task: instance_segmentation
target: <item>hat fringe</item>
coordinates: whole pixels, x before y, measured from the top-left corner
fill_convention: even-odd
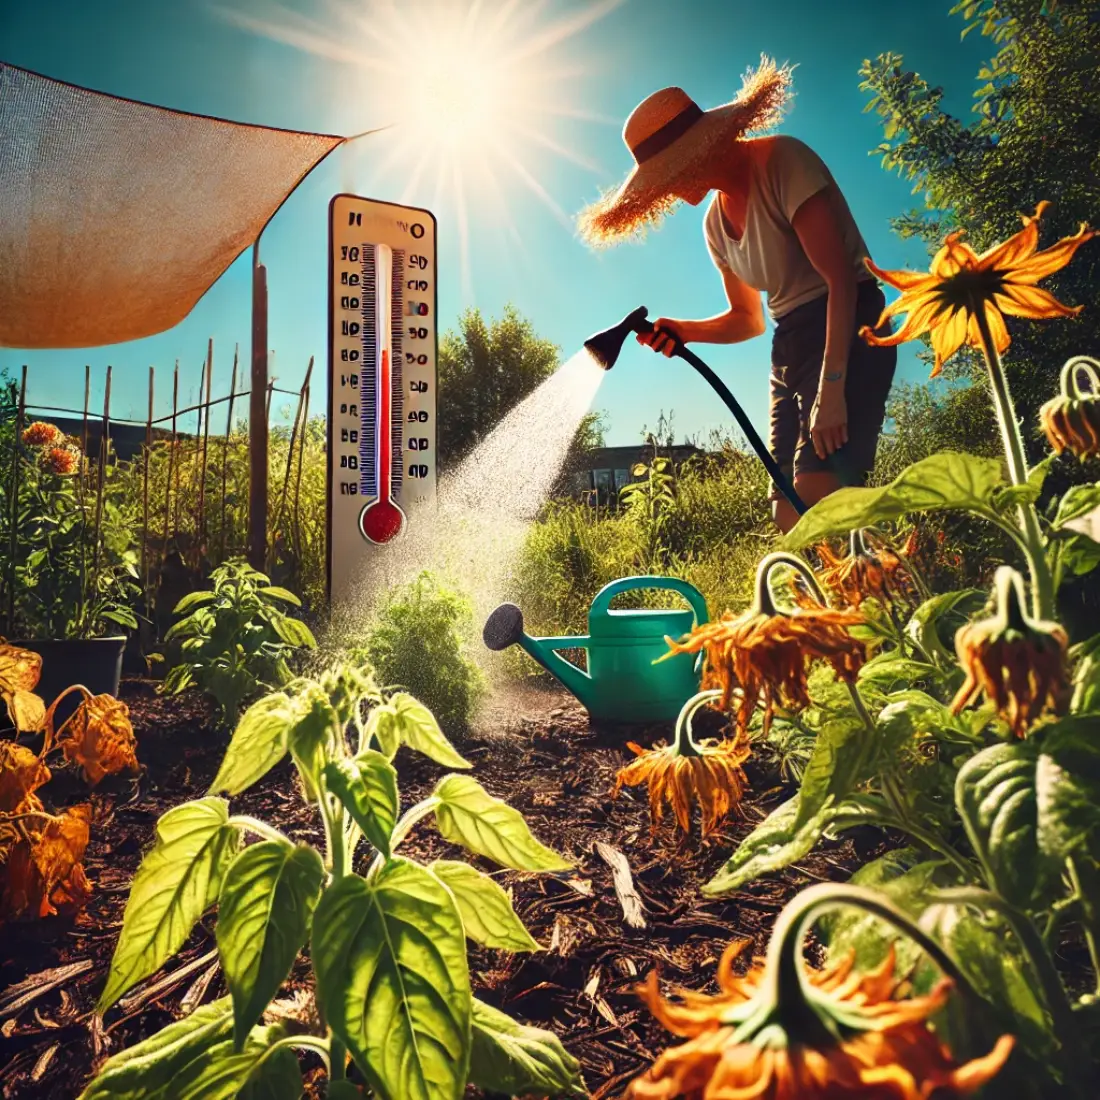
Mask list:
[[[578,233],[585,242],[595,248],[607,247],[627,238],[642,238],[648,230],[657,228],[666,216],[674,210],[680,200],[670,193],[670,188],[690,174],[695,166],[686,162],[681,171],[667,179],[662,188],[633,195],[623,194],[623,187],[611,189],[582,211],[577,218]],[[741,89],[735,100],[739,110],[727,136],[731,141],[748,134],[759,134],[772,128],[780,122],[791,97],[792,66],[780,66],[763,54],[759,65],[755,70],[750,67],[743,76]]]

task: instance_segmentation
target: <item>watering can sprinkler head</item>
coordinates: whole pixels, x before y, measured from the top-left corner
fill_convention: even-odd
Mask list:
[[[627,336],[632,332],[640,333],[650,331],[653,326],[648,320],[648,309],[644,306],[640,306],[629,314],[619,323],[608,329],[593,335],[584,342],[584,347],[603,369],[610,370],[617,360]]]
[[[511,603],[504,603],[495,609],[488,618],[483,629],[483,639],[486,646],[493,651],[501,651],[520,641],[524,634],[522,613],[519,607]]]

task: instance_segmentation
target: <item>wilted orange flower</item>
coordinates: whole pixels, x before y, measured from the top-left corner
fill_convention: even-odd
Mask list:
[[[865,544],[862,531],[852,533],[849,555],[845,556],[837,555],[826,542],[815,548],[823,565],[816,576],[823,588],[836,594],[846,605],[858,608],[866,598],[874,598],[884,603],[910,594],[911,587],[904,560],[890,548],[883,546],[872,549]]]
[[[51,448],[43,454],[41,461],[42,467],[52,473],[62,476],[67,476],[72,474],[77,470],[79,462],[79,454],[73,448],[65,446],[56,446]]]
[[[20,732],[37,732],[43,728],[45,713],[43,701],[33,691],[39,680],[41,669],[41,658],[38,654],[4,643],[0,639],[0,697],[4,702],[15,729]]]
[[[665,637],[673,654],[706,652],[702,687],[722,689],[721,708],[730,708],[735,688],[742,690],[737,712],[738,727],[745,731],[755,707],[763,700],[765,737],[770,727],[774,707],[777,703],[796,710],[810,705],[807,682],[811,660],[825,659],[840,678],[852,684],[866,659],[866,644],[850,635],[848,628],[863,623],[862,615],[852,609],[836,610],[822,607],[771,613],[760,609],[759,593],[757,602],[737,617],[727,611],[720,619],[700,625],[679,642]]]
[[[7,859],[0,867],[0,917],[8,919],[29,915],[40,917],[54,915],[63,910],[71,912],[82,907],[90,895],[90,887],[81,862],[90,836],[91,806],[84,804],[70,808],[60,816],[43,814],[33,831],[28,830],[10,851]]]
[[[1093,365],[1100,369],[1100,363],[1088,357],[1081,356],[1070,360],[1063,369],[1061,379],[1061,392],[1043,405],[1040,411],[1040,423],[1055,453],[1059,454],[1068,449],[1080,459],[1100,456],[1100,375]],[[1086,373],[1092,384],[1091,392],[1081,392],[1075,377],[1078,371]]]
[[[627,745],[639,758],[617,772],[612,797],[616,796],[624,786],[648,785],[650,809],[653,827],[657,827],[662,819],[665,801],[669,805],[679,826],[685,833],[690,831],[693,802],[699,802],[702,836],[706,837],[740,802],[748,782],[741,766],[751,753],[747,738],[722,741],[706,740],[691,744],[695,753],[678,751],[674,745],[648,750],[630,741]]]
[[[742,978],[733,973],[733,960],[745,945],[742,941],[727,948],[718,969],[719,994],[714,997],[677,989],[682,999],[678,1004],[662,998],[653,972],[639,992],[656,1018],[670,1031],[690,1041],[662,1052],[652,1067],[630,1085],[624,1100],[841,1100],[845,1098],[920,1100],[934,1095],[945,1100],[973,1093],[998,1072],[1013,1048],[1014,1038],[1002,1035],[988,1055],[960,1065],[927,1027],[925,1021],[947,1003],[951,982],[943,979],[927,996],[894,1000],[897,984],[893,950],[878,970],[865,975],[854,973],[852,956],[822,971],[810,971],[810,980],[817,992],[808,1011],[823,1016],[811,1042],[800,1034],[802,1021],[785,1022],[777,1005],[775,1013],[765,1014],[761,996],[764,968],[758,963]],[[755,1030],[745,1025],[753,1012],[762,1022]]]
[[[126,770],[137,771],[139,767],[135,752],[136,740],[126,705],[108,694],[94,696],[81,687],[77,687],[84,697],[81,703],[56,733],[56,747],[61,748],[67,761],[75,761],[82,767],[86,781],[94,787],[107,775]],[[58,703],[69,693],[65,692],[54,701],[47,715],[48,739],[54,741],[53,716]]]
[[[1012,567],[1001,566],[994,577],[996,608],[994,616],[967,624],[956,632],[955,644],[960,663],[966,673],[966,679],[954,698],[951,710],[957,714],[983,692],[1018,738],[1024,737],[1029,727],[1048,709],[1060,714],[1068,702],[1069,687],[1066,665],[1067,635],[1058,623],[1031,619],[1024,610],[1022,580]]]
[[[56,443],[63,439],[63,433],[54,425],[44,422],[37,421],[30,424],[22,433],[22,443],[27,446],[43,446]]]
[[[983,349],[978,317],[985,316],[996,352],[1000,354],[1011,344],[1003,314],[1032,319],[1045,319],[1076,315],[1083,307],[1067,307],[1035,284],[1066,266],[1078,248],[1096,234],[1084,223],[1073,237],[1064,238],[1043,252],[1037,252],[1039,222],[1050,202],[1040,202],[1033,216],[1022,215],[1023,230],[979,256],[961,240],[964,231],[951,232],[932,262],[930,273],[886,271],[865,259],[868,270],[903,294],[886,308],[876,325],[861,327],[860,334],[869,345],[896,345],[930,332],[935,357],[932,378],[941,373],[942,365],[965,344]],[[879,337],[873,331],[899,312],[908,316],[896,333]]]
[[[50,780],[51,774],[46,765],[28,748],[11,741],[0,741],[0,813],[16,814],[41,809],[42,805],[34,792]]]

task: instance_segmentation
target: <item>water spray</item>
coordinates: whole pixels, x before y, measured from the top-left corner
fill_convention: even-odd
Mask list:
[[[694,367],[712,387],[730,410],[752,447],[763,463],[774,484],[800,516],[809,510],[775,461],[740,405],[729,390],[708,365],[681,342],[668,333],[673,342],[673,354],[683,359]],[[584,342],[584,347],[604,370],[610,370],[618,359],[627,336],[632,332],[642,334],[654,331],[654,324],[649,321],[647,308],[641,305],[614,326],[592,336]]]

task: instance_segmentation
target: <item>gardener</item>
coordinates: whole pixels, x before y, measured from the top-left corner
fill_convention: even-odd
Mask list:
[[[770,452],[804,501],[811,505],[843,485],[862,485],[873,466],[896,362],[895,347],[871,348],[855,334],[862,325],[875,326],[885,306],[884,295],[863,262],[869,253],[845,200],[823,161],[802,141],[786,135],[748,137],[776,124],[787,101],[791,73],[764,58],[758,71],[749,74],[736,101],[704,112],[680,88],[666,88],[645,99],[628,118],[622,135],[637,164],[623,185],[580,215],[581,234],[592,244],[610,244],[656,224],[681,200],[696,206],[714,190],[704,221],[706,245],[725,285],[730,309],[705,320],[657,319],[653,332],[637,336],[640,342],[670,357],[676,342],[736,343],[766,332],[760,292],[765,291],[774,325],[770,386]],[[792,505],[773,487],[773,514],[780,529],[788,532],[798,517]],[[888,319],[878,333],[890,332]]]

